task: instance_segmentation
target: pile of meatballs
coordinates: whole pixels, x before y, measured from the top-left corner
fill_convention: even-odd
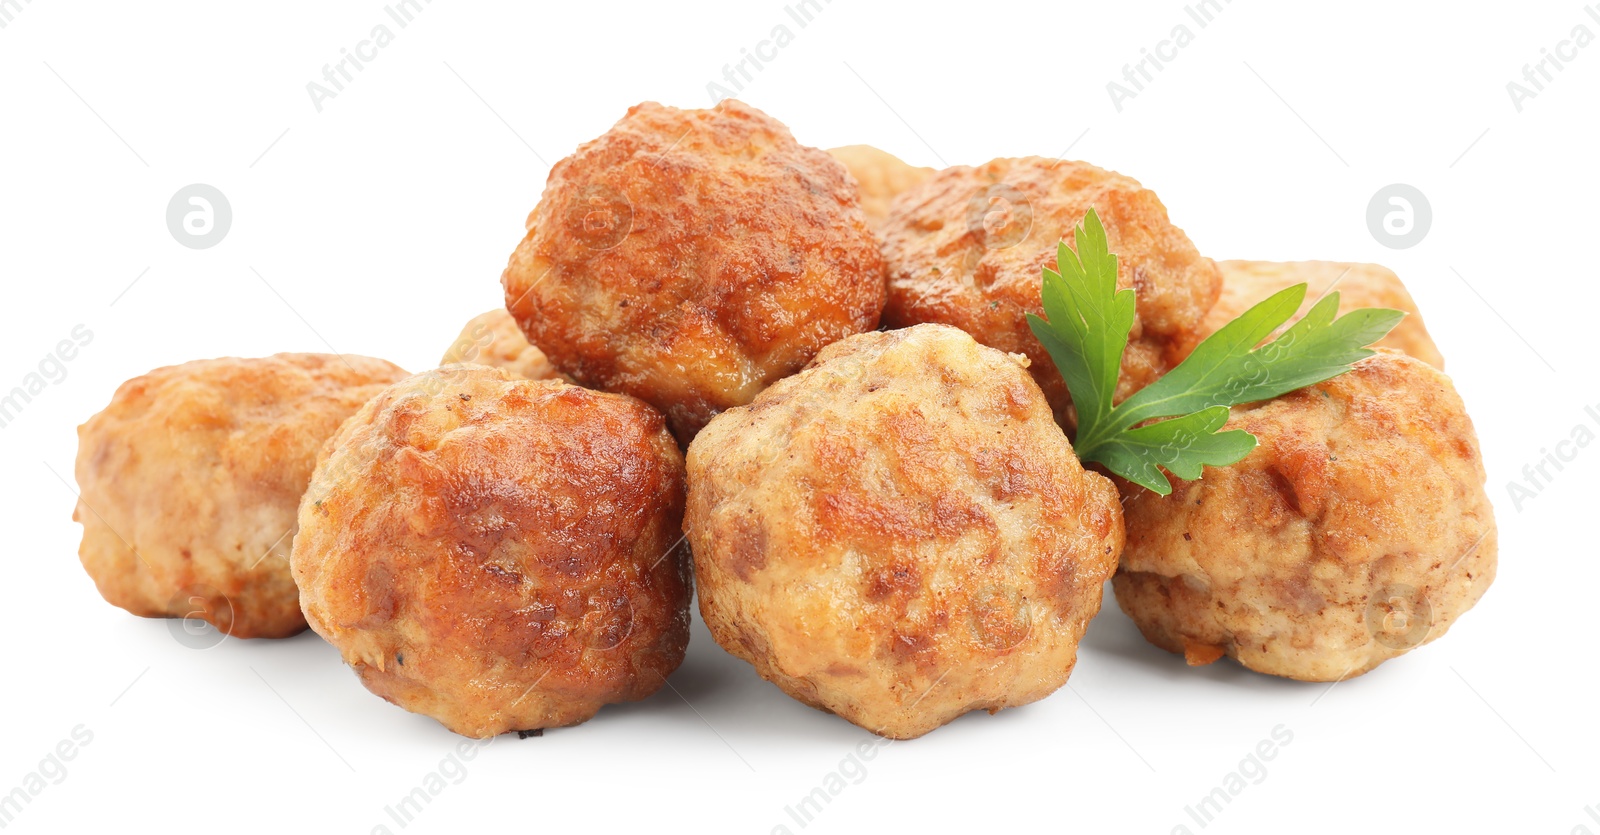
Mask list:
[[[139,616],[201,618],[232,637],[273,639],[310,628],[336,647],[371,692],[472,738],[582,723],[607,704],[651,696],[685,658],[693,597],[714,640],[792,697],[889,738],[915,738],[972,710],[996,711],[1042,699],[1066,683],[1109,578],[1118,603],[1149,641],[1199,666],[1229,656],[1252,671],[1314,682],[1354,677],[1441,635],[1481,597],[1496,573],[1496,533],[1476,434],[1410,296],[1392,271],[1364,264],[1215,262],[1201,255],[1152,192],[1133,179],[1080,162],[1023,157],[933,171],[862,145],[826,152],[799,144],[783,124],[732,99],[706,111],[642,104],[555,166],[502,277],[506,306],[470,321],[437,368],[413,375],[378,358],[312,354],[191,361],[130,380],[79,431],[81,559],[104,599]],[[1343,310],[1374,305],[1406,311],[1406,319],[1348,373],[1273,400],[1233,407],[1228,425],[1260,439],[1250,456],[1159,495],[1081,464],[1073,451],[1073,398],[1025,319],[1040,310],[1040,274],[1092,206],[1138,305],[1116,395],[1121,400],[1173,368],[1209,334],[1274,291],[1307,282],[1307,304],[1337,289]]]

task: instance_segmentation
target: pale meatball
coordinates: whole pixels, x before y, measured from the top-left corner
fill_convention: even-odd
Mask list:
[[[844,165],[857,182],[859,188],[860,204],[867,218],[875,227],[881,225],[888,216],[892,200],[901,193],[923,182],[933,175],[936,169],[912,166],[891,154],[869,145],[851,145],[831,149],[827,152]]]
[[[518,380],[502,369],[454,364],[409,378],[385,390],[348,421],[328,443],[303,501],[292,563],[307,619],[315,631],[336,647],[370,691],[408,710],[431,716],[456,733],[473,737],[581,723],[606,704],[641,699],[657,691],[685,655],[691,587],[680,532],[684,495],[683,457],[658,412],[631,397],[594,392],[554,380]]]
[[[502,368],[519,378],[532,380],[562,378],[540,350],[530,344],[509,312],[502,307],[479,315],[468,321],[455,341],[441,359],[440,365],[470,363]]]
[[[1260,446],[1235,466],[1206,469],[1199,481],[1178,481],[1167,498],[1130,485],[1126,500],[1127,547],[1114,583],[1117,600],[1151,642],[1199,665],[1227,654],[1255,671],[1308,681],[1334,681],[1360,674],[1443,634],[1484,593],[1496,574],[1497,537],[1492,508],[1484,489],[1485,471],[1473,427],[1448,377],[1423,362],[1384,348],[1340,377],[1269,401],[1234,408],[1227,428],[1250,431]]]
[[[897,198],[882,231],[889,270],[890,298],[883,317],[890,328],[932,321],[961,328],[985,345],[1029,357],[1031,372],[1065,426],[1075,425],[1069,392],[1047,352],[1030,331],[1026,313],[1043,314],[1040,295],[1043,267],[1056,268],[1058,241],[1075,244],[1074,228],[1093,207],[1106,228],[1110,250],[1119,260],[1118,287],[1137,291],[1137,310],[1114,398],[1119,402],[1171,369],[1192,349],[1207,311],[1217,299],[1220,283],[1218,271],[1171,221],[1157,196],[1132,179],[1085,163],[1033,158],[995,160],[978,167],[959,166],[946,169]]]
[[[84,526],[80,558],[105,600],[139,616],[200,618],[235,638],[284,637],[306,629],[287,558],[297,530],[296,511],[312,472],[319,448],[347,417],[390,382],[403,378],[407,372],[385,361],[352,355],[281,354],[265,358],[201,360],[159,369],[121,384],[108,407],[80,426],[76,478],[82,494],[72,517]]]
[[[1123,542],[1122,517],[1112,482],[1082,467],[1021,359],[987,348],[953,327],[928,325],[851,337],[826,348],[804,372],[773,385],[749,406],[725,412],[700,434],[689,450],[689,503],[684,526],[693,549],[701,612],[715,640],[790,695],[886,737],[915,738],[974,709],[994,711],[1039,700],[1064,684],[1075,664],[1078,642],[1101,602],[1103,584],[1113,571]]]
[[[766,386],[801,369],[825,344],[878,326],[886,294],[883,259],[847,171],[825,152],[801,145],[781,123],[739,101],[727,100],[709,110],[680,110],[651,103],[639,104],[606,133],[554,165],[525,237],[502,276],[507,305],[526,335],[559,369],[584,386],[634,395],[664,411],[676,436],[685,444],[719,411],[747,403]]]
[[[1386,308],[1406,312],[1406,317],[1387,335],[1375,345],[1400,351],[1442,370],[1445,361],[1430,336],[1414,301],[1399,278],[1387,268],[1373,264],[1315,261],[1293,262],[1233,261],[1216,262],[1223,276],[1221,297],[1207,316],[1202,331],[1202,336],[1208,336],[1272,294],[1303,282],[1309,286],[1303,305],[1284,327],[1298,321],[1314,304],[1331,290],[1340,293],[1339,315],[1361,308]]]

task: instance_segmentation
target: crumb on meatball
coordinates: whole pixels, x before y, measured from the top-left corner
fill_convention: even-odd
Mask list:
[[[1359,308],[1387,308],[1401,311],[1407,314],[1393,330],[1375,345],[1400,351],[1443,371],[1444,360],[1428,332],[1415,302],[1399,278],[1387,268],[1374,264],[1316,261],[1294,262],[1232,261],[1216,262],[1222,274],[1222,290],[1218,301],[1207,316],[1201,330],[1201,337],[1208,336],[1271,295],[1296,284],[1307,283],[1305,302],[1284,328],[1299,320],[1319,300],[1331,290],[1340,293],[1339,316]]]
[[[1492,507],[1484,489],[1485,472],[1474,428],[1448,377],[1420,360],[1381,348],[1345,374],[1272,400],[1233,408],[1226,428],[1249,431],[1259,439],[1259,447],[1236,465],[1207,469],[1198,481],[1178,481],[1167,498],[1126,484],[1127,546],[1113,584],[1118,602],[1151,642],[1201,665],[1227,654],[1254,671],[1308,681],[1337,681],[1369,670],[1441,635],[1482,596],[1496,574],[1497,540]]]
[[[469,321],[441,359],[440,365],[471,363],[502,368],[519,378],[534,380],[558,378],[562,376],[539,349],[531,345],[508,311],[502,307],[476,316]]]
[[[300,499],[311,476],[319,448],[347,417],[386,385],[404,377],[407,372],[385,361],[353,355],[281,354],[264,358],[203,360],[157,369],[120,385],[108,407],[80,426],[76,478],[82,494],[72,517],[85,526],[79,557],[105,600],[141,617],[201,617],[225,634],[243,638],[288,636],[306,629],[288,562]]]
[[[985,345],[1029,357],[1031,372],[1065,426],[1074,426],[1070,395],[1053,362],[1029,328],[1027,313],[1042,314],[1040,295],[1043,267],[1055,268],[1059,240],[1075,246],[1074,228],[1093,207],[1105,226],[1111,252],[1119,257],[1118,287],[1136,290],[1137,310],[1114,399],[1119,402],[1176,366],[1198,340],[1198,328],[1220,292],[1218,270],[1171,221],[1156,194],[1132,179],[1086,163],[1030,157],[994,160],[979,167],[959,166],[943,170],[897,197],[881,230],[889,272],[889,300],[883,317],[890,328],[930,322],[960,327]]]
[[[794,698],[890,738],[915,738],[973,709],[994,711],[1039,700],[1064,684],[1075,664],[1077,646],[1122,548],[1122,517],[1113,483],[1082,467],[1021,358],[987,348],[953,327],[923,325],[903,330],[857,335],[826,348],[806,370],[769,388],[750,405],[723,413],[703,430],[688,450],[689,498],[684,527],[692,547],[702,615],[716,641]]]
[[[370,691],[408,710],[430,716],[458,734],[476,737],[582,723],[607,704],[641,699],[657,691],[684,656],[688,635],[689,576],[680,531],[684,494],[683,458],[660,413],[631,397],[594,392],[556,380],[521,381],[502,369],[454,364],[411,377],[386,389],[348,421],[329,442],[303,501],[292,563],[310,626],[335,646]]]
[[[850,145],[831,149],[827,152],[846,167],[858,184],[861,207],[870,223],[877,227],[887,218],[892,201],[898,195],[930,178],[936,169],[912,166],[894,155],[869,145]]]
[[[508,308],[528,337],[563,372],[582,385],[636,396],[663,411],[683,444],[719,411],[747,403],[764,387],[801,369],[822,347],[840,338],[877,328],[886,292],[882,257],[846,169],[823,151],[800,145],[782,124],[748,105],[730,99],[709,110],[680,110],[649,102],[635,106],[611,129],[554,166],[525,236],[502,276]]]

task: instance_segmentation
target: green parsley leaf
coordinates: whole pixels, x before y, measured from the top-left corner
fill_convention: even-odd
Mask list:
[[[1044,269],[1041,296],[1046,319],[1029,313],[1029,325],[1063,375],[1078,415],[1078,432],[1073,446],[1081,460],[1102,463],[1108,470],[1164,496],[1173,490],[1165,471],[1184,479],[1199,478],[1204,466],[1225,466],[1241,460],[1257,445],[1255,437],[1241,430],[1220,431],[1233,405],[1269,399],[1337,376],[1374,352],[1366,348],[1389,332],[1405,315],[1395,310],[1363,309],[1336,318],[1340,295],[1330,291],[1305,316],[1266,345],[1259,344],[1292,317],[1304,300],[1307,284],[1292,286],[1262,301],[1203,341],[1184,362],[1122,403],[1113,405],[1113,396],[1135,314],[1135,291],[1116,289],[1117,257],[1109,252],[1106,231],[1092,208],[1075,230],[1076,250],[1058,242],[1057,270]]]
[[[1171,493],[1170,483],[1161,472],[1162,467],[1182,478],[1195,479],[1201,476],[1202,465],[1225,466],[1241,460],[1256,446],[1256,437],[1242,430],[1218,432],[1228,419],[1229,411],[1226,406],[1218,405],[1183,416],[1124,431],[1098,447],[1092,460],[1098,460],[1113,472],[1163,495]]]

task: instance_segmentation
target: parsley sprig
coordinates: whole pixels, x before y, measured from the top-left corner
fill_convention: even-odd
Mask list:
[[[1200,477],[1203,466],[1226,466],[1241,460],[1257,445],[1256,437],[1242,430],[1220,431],[1233,405],[1269,399],[1343,374],[1354,363],[1374,353],[1366,347],[1382,338],[1405,316],[1401,311],[1362,308],[1337,318],[1339,293],[1330,291],[1301,319],[1272,341],[1256,347],[1299,310],[1308,288],[1302,283],[1272,295],[1208,337],[1176,368],[1119,404],[1112,405],[1124,352],[1135,316],[1135,291],[1117,289],[1117,256],[1109,252],[1106,231],[1092,208],[1075,230],[1076,251],[1059,242],[1056,271],[1044,268],[1041,296],[1046,319],[1029,313],[1029,323],[1065,380],[1077,411],[1078,427],[1074,448],[1081,460],[1098,462],[1114,473],[1164,496],[1173,490],[1164,470],[1188,481]]]

